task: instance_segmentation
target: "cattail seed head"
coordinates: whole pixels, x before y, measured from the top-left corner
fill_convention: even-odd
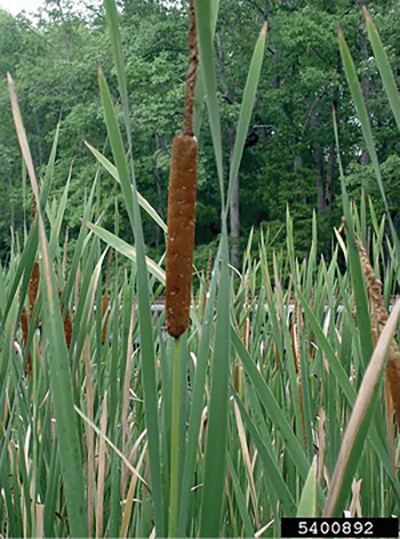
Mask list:
[[[28,322],[27,313],[25,307],[22,308],[20,323],[21,321],[22,335],[24,348],[26,351],[28,339]],[[32,374],[32,359],[30,351],[28,351],[25,362],[24,369],[26,375],[31,376]]]
[[[382,282],[376,277],[370,262],[368,254],[359,238],[356,243],[360,258],[362,268],[367,284],[367,290],[371,308],[371,317],[372,329],[376,339],[380,336],[388,319],[388,315],[382,294]],[[391,344],[386,373],[388,380],[398,425],[400,428],[400,354],[397,341],[393,339]]]
[[[64,321],[64,332],[66,343],[68,348],[70,348],[72,337],[73,329],[69,310],[67,310]]]
[[[177,338],[186,330],[189,322],[192,276],[193,251],[194,247],[196,191],[197,157],[198,150],[196,137],[181,133],[175,136],[173,141],[169,183],[168,216],[167,266],[166,275],[166,299],[167,327],[170,335]]]
[[[28,287],[29,306],[30,310],[30,320],[32,317],[33,311],[37,296],[39,288],[40,280],[40,274],[39,263],[37,259],[35,259],[30,280]]]
[[[69,310],[67,309],[66,313],[64,315],[64,304],[62,304],[61,307],[61,313],[63,317],[64,321],[64,334],[66,343],[68,348],[70,347],[71,342],[72,338],[73,328],[72,324]],[[60,288],[58,291],[58,295],[61,300],[62,293],[62,291]]]

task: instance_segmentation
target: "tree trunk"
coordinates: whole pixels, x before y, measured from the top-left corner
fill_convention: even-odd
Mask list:
[[[322,145],[318,142],[317,125],[317,120],[315,108],[313,107],[310,120],[311,128],[314,134],[314,154],[316,177],[317,201],[317,209],[319,216],[325,212],[325,193],[323,181],[323,149]]]
[[[329,215],[331,211],[332,202],[333,198],[333,183],[335,166],[336,148],[336,143],[333,139],[328,149],[328,157],[326,178],[325,193],[325,203],[326,213]],[[336,85],[333,90],[332,99],[332,107],[335,113],[337,113],[339,89]],[[337,74],[340,75],[341,71],[341,65],[340,54],[338,50],[337,55]]]
[[[332,196],[333,191],[332,189],[334,173],[335,157],[335,144],[336,143],[332,142],[329,147],[328,152],[327,173],[326,177],[325,194],[325,212],[330,213],[332,201]]]
[[[7,175],[8,179],[9,187],[9,199],[11,215],[11,227],[14,232],[15,228],[15,215],[14,198],[14,194],[13,196],[14,191],[12,183],[12,179],[10,175]]]
[[[317,198],[317,210],[320,215],[324,213],[326,208],[325,201],[325,197],[323,181],[322,175],[323,167],[323,149],[321,145],[317,141],[315,147],[315,162],[316,176]]]
[[[300,155],[296,155],[293,162],[293,167],[295,171],[296,171],[301,168],[303,164],[303,160],[301,156]]]
[[[39,166],[42,167],[44,163],[43,149],[42,144],[43,139],[42,135],[40,122],[38,113],[36,112],[34,115],[34,119],[36,128],[37,142],[37,147],[39,163]]]
[[[64,46],[66,59],[71,62],[71,47],[70,36],[69,36],[66,24],[66,20],[63,9],[62,4],[60,0],[55,0],[55,4],[56,4],[59,10],[60,17],[62,24],[62,28],[64,39]]]
[[[293,161],[293,169],[295,172],[302,168],[303,164],[303,159],[301,155],[300,154],[296,154]],[[302,202],[305,205],[307,205],[307,197],[303,195]]]

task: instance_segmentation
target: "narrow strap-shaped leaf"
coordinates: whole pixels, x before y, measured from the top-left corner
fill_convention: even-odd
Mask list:
[[[297,518],[303,517],[307,517],[311,518],[316,516],[316,498],[317,482],[316,480],[317,462],[316,458],[311,466],[311,467],[306,481],[304,485],[300,500],[297,511]]]
[[[217,97],[217,83],[216,79],[212,21],[213,19],[213,4],[212,0],[194,0],[195,5],[196,19],[200,57],[200,61],[207,98],[208,114],[219,180],[222,205],[224,205],[225,196],[224,195],[222,137],[219,107]]]
[[[104,0],[104,5],[106,13],[106,19],[113,50],[114,62],[116,68],[120,94],[121,98],[124,115],[124,120],[127,127],[127,134],[130,148],[132,144],[131,137],[128,93],[126,74],[124,66],[122,50],[122,45],[118,17],[118,13],[115,0]]]
[[[193,123],[193,128],[194,134],[198,139],[200,134],[202,115],[203,107],[206,90],[205,87],[204,75],[203,70],[201,64],[200,64],[197,71],[197,75],[195,95],[195,101]],[[220,0],[213,0],[211,7],[211,29],[212,39],[214,39],[216,29],[216,25],[218,16],[219,6]]]
[[[234,185],[236,179],[239,171],[240,163],[242,158],[251,118],[259,82],[264,54],[267,28],[267,24],[265,22],[256,43],[248,72],[236,133],[235,143],[231,165],[226,206],[226,212],[229,209]]]
[[[219,537],[225,476],[225,464],[226,440],[228,417],[228,387],[229,365],[230,329],[229,307],[230,287],[228,260],[228,247],[226,228],[222,236],[221,251],[222,258],[218,302],[214,353],[212,363],[212,380],[209,409],[205,462],[205,473],[202,502],[200,526],[200,537]]]
[[[376,62],[384,85],[389,102],[399,130],[400,132],[400,99],[395,79],[385,51],[379,34],[365,6],[364,7],[364,12],[369,40],[371,44]]]

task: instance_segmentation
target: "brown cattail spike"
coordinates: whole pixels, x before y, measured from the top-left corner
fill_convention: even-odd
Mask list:
[[[28,340],[28,319],[26,310],[25,305],[22,309],[20,322],[21,322],[22,333],[24,348],[26,352]],[[24,368],[25,372],[28,376],[32,375],[32,359],[30,351],[27,351],[27,353]]]
[[[169,190],[168,211],[168,233],[167,256],[166,291],[167,326],[170,335],[177,338],[185,331],[189,321],[189,316],[191,292],[193,254],[194,244],[195,220],[196,185],[197,151],[197,140],[189,135],[179,134],[174,137],[173,143]]]
[[[69,349],[71,344],[73,329],[70,314],[68,308],[65,314],[64,304],[62,304],[61,307],[61,313],[64,319],[64,334],[67,346]],[[59,288],[58,293],[59,299],[61,299],[62,294],[62,290],[60,289]]]
[[[28,287],[29,306],[30,310],[30,321],[32,318],[33,311],[38,293],[40,281],[40,274],[39,263],[37,259],[35,259],[30,280]]]
[[[35,304],[39,289],[40,281],[40,272],[39,263],[37,259],[35,259],[28,287],[29,311],[29,320],[31,321]],[[28,322],[27,313],[24,306],[21,315],[21,323],[23,334],[23,339],[25,348],[26,350],[28,339]],[[26,375],[32,375],[32,359],[31,352],[27,351],[26,359],[24,368]]]
[[[195,96],[196,72],[198,65],[194,3],[190,0],[189,18],[190,22],[188,42],[189,52],[189,66],[186,78],[185,106],[182,133],[176,135],[173,141],[169,183],[167,260],[166,283],[166,305],[167,327],[170,335],[177,338],[186,330],[189,320],[191,293],[193,255],[194,244],[197,164],[198,147],[196,139],[193,135],[193,111]]]

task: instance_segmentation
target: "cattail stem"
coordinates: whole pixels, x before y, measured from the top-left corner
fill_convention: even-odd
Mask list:
[[[178,537],[179,494],[179,486],[180,434],[180,403],[181,399],[180,382],[180,363],[181,341],[179,338],[174,341],[173,369],[172,396],[172,412],[171,435],[170,488],[170,499],[169,516],[168,537]]]
[[[186,76],[185,104],[183,126],[182,132],[193,137],[193,111],[195,99],[196,74],[199,61],[198,56],[195,15],[194,0],[189,0],[189,27],[188,40],[189,60],[189,64]]]

